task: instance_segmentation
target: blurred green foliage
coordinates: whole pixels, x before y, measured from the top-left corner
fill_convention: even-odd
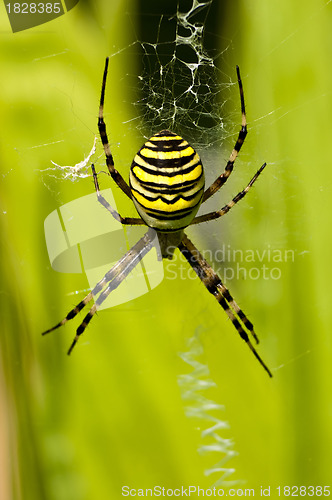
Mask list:
[[[330,253],[331,175],[329,151],[332,74],[330,70],[332,6],[330,2],[244,1],[226,3],[220,8],[215,49],[223,54],[218,63],[234,81],[234,65],[239,64],[242,70],[250,132],[229,184],[210,206],[219,206],[240,190],[265,160],[269,167],[247,198],[226,219],[188,231],[200,248],[230,244],[235,248],[294,250],[294,261],[280,263],[281,279],[235,280],[228,284],[235,298],[254,322],[262,342],[259,351],[275,375],[270,381],[212,298],[197,280],[168,280],[137,300],[100,312],[69,359],[65,354],[74,334],[76,322],[43,339],[39,333],[54,324],[79,300],[73,292],[88,287],[84,275],[57,273],[51,269],[43,236],[43,223],[48,214],[65,203],[94,191],[90,177],[76,182],[54,179],[46,170],[52,160],[61,165],[75,165],[90,151],[95,133],[104,56],[112,54],[105,112],[117,168],[126,176],[134,153],[144,140],[130,121],[135,117],[135,79],[140,67],[140,53],[136,44],[141,5],[129,0],[80,2],[71,12],[45,25],[12,35],[3,7],[0,52],[1,158],[0,213],[1,235],[1,316],[0,401],[1,465],[0,497],[6,499],[71,499],[120,498],[123,484],[137,489],[159,485],[172,488],[193,484],[208,488],[212,481],[203,471],[212,457],[201,457],[196,451],[202,440],[193,420],[186,418],[177,379],[191,370],[177,354],[188,349],[188,342],[195,334],[204,348],[204,360],[217,387],[209,391],[209,397],[225,407],[224,416],[231,426],[222,436],[233,439],[239,455],[229,464],[237,470],[231,478],[259,491],[260,485],[323,485],[331,482],[331,361]],[[226,159],[234,143],[240,120],[236,85],[227,109],[234,127],[221,156]],[[133,206],[114,188],[118,210],[134,216]],[[217,164],[207,177],[210,182],[223,165]],[[102,189],[110,185],[107,176],[101,178]],[[158,15],[149,18],[152,26],[159,21]],[[97,165],[104,169],[102,156]]]

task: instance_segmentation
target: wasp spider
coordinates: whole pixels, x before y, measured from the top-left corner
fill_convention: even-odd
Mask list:
[[[98,200],[112,215],[115,219],[125,225],[145,225],[149,228],[147,232],[106,274],[77,306],[72,309],[62,321],[42,334],[46,334],[58,328],[73,318],[94,298],[94,303],[77,329],[76,335],[68,351],[68,355],[102,303],[120,284],[152,247],[154,238],[157,233],[163,258],[172,258],[174,249],[178,248],[210,293],[214,296],[226,313],[240,336],[247,344],[259,362],[271,378],[271,372],[261,358],[250,340],[249,335],[258,343],[253,325],[235,301],[221,280],[187,236],[184,231],[187,226],[215,219],[224,215],[246,195],[265,167],[265,162],[250,181],[246,188],[240,192],[227,204],[219,210],[198,216],[196,214],[200,206],[223,186],[232,172],[235,161],[247,134],[247,130],[244,97],[239,68],[236,68],[241,101],[242,125],[233,150],[222,174],[205,191],[203,166],[199,156],[190,144],[180,136],[168,130],[164,130],[152,136],[137,153],[132,163],[130,171],[129,186],[115,167],[108,140],[103,114],[108,62],[107,57],[103,76],[99,112],[98,127],[106,158],[106,163],[110,175],[123,192],[132,200],[140,217],[136,218],[123,217],[113,209],[100,192],[97,175],[93,164],[92,171]]]

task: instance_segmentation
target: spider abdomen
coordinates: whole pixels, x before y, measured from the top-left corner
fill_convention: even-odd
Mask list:
[[[155,228],[156,230],[168,232],[181,230],[189,225],[195,216],[201,203],[204,191],[204,172],[200,157],[188,142],[178,135],[168,130],[163,130],[150,138],[136,154],[130,169],[130,185],[133,201],[139,214],[148,226]]]

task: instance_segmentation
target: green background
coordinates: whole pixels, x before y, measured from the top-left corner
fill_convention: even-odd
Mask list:
[[[272,488],[271,498],[276,498],[276,485],[331,485],[332,432],[331,367],[331,165],[330,155],[332,2],[289,0],[219,2],[213,20],[215,50],[224,54],[218,63],[228,78],[235,81],[234,66],[241,65],[250,133],[228,185],[208,206],[217,208],[238,192],[265,160],[269,165],[253,190],[228,217],[187,231],[201,249],[231,244],[233,248],[294,250],[294,261],[280,263],[281,277],[277,280],[233,280],[229,285],[233,295],[254,322],[261,342],[258,350],[275,375],[270,381],[234,330],[227,317],[198,280],[167,279],[147,295],[99,313],[69,359],[66,354],[78,322],[43,338],[39,333],[56,323],[81,298],[72,292],[88,288],[84,275],[56,273],[50,266],[42,226],[47,215],[61,205],[94,191],[91,177],[76,182],[57,180],[44,171],[52,160],[61,165],[75,165],[90,151],[97,128],[98,101],[105,55],[119,53],[111,61],[105,113],[117,167],[126,178],[132,158],[144,139],[136,125],[140,118],[131,102],[137,98],[134,77],[140,73],[140,52],[134,44],[132,50],[122,50],[143,36],[137,23],[150,8],[149,2],[97,0],[91,4],[82,0],[69,13],[43,26],[13,34],[2,5],[0,37],[1,173],[1,257],[0,460],[1,466],[0,499],[72,499],[121,498],[121,487],[144,488],[160,485],[170,489],[194,484],[206,489],[223,474],[204,475],[204,470],[220,460],[218,453],[199,454],[196,449],[205,443],[200,431],[213,424],[186,415],[187,402],[182,400],[178,379],[192,369],[178,354],[189,351],[194,338],[203,351],[197,358],[211,372],[200,380],[211,379],[217,384],[200,394],[226,409],[209,411],[230,424],[218,434],[233,441],[232,449],[238,453],[224,466],[236,469],[230,477],[236,488],[255,488],[257,497],[261,485]],[[230,127],[222,152],[207,179],[211,181],[221,171],[236,138],[240,117],[236,84],[227,96]],[[134,216],[134,209],[117,188],[113,190],[120,213]],[[151,27],[160,21],[159,14],[148,17]],[[190,404],[199,410],[202,400],[197,396]],[[101,177],[102,188],[109,187],[110,179]],[[102,156],[98,161],[99,170],[104,169]]]

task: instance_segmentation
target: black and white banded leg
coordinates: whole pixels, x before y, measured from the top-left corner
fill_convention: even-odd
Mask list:
[[[124,225],[146,225],[141,218],[122,217],[117,211],[112,208],[112,207],[102,195],[100,191],[97,175],[95,168],[93,163],[91,166],[93,175],[94,183],[97,195],[98,200],[111,214],[117,221]]]
[[[252,186],[266,166],[265,162],[256,173],[247,186],[232,199],[233,200],[224,206],[224,207],[217,211],[211,212],[201,216],[195,217],[191,223],[192,224],[197,224],[215,219],[220,217],[224,215],[246,195]]]
[[[261,358],[251,342],[248,335],[247,330],[258,343],[258,339],[252,324],[234,300],[228,290],[219,277],[212,268],[205,260],[198,250],[185,234],[179,246],[180,250],[209,292],[214,296],[226,313],[242,339],[244,340],[253,353],[270,377],[272,377],[272,373]]]
[[[86,296],[86,297],[69,312],[66,317],[53,327],[42,333],[42,336],[49,333],[63,325],[68,321],[74,318],[87,304],[99,294],[99,296],[77,329],[75,337],[68,351],[68,356],[81,335],[100,306],[113,290],[115,290],[151,249],[153,245],[153,241],[156,236],[155,230],[149,229],[145,235],[115,264]]]
[[[103,145],[106,158],[106,163],[110,174],[113,179],[116,183],[127,196],[131,199],[131,191],[129,186],[118,171],[115,169],[113,157],[110,148],[106,130],[106,127],[103,116],[104,104],[105,92],[107,76],[109,60],[108,56],[106,59],[104,72],[103,77],[99,110],[98,127],[101,140]]]
[[[202,202],[206,201],[209,198],[219,190],[226,182],[231,174],[232,173],[235,161],[247,135],[247,127],[244,96],[242,81],[240,75],[240,71],[238,66],[236,66],[241,105],[242,121],[241,128],[238,137],[223,173],[218,177],[215,181],[204,193]]]

